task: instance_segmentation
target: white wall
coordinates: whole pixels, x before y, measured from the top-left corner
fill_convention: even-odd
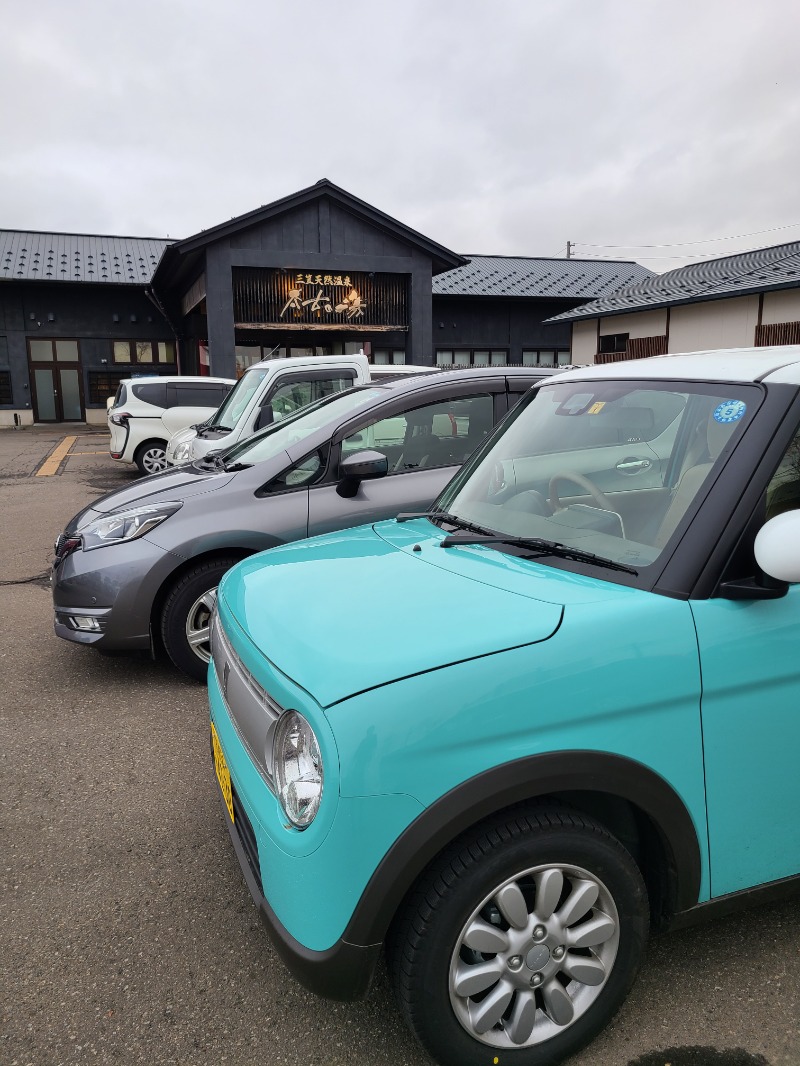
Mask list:
[[[605,318],[600,319],[600,332],[601,336],[623,333],[628,333],[631,339],[655,336],[664,336],[666,332],[667,314],[666,309],[656,309]]]
[[[578,365],[593,364],[597,350],[597,319],[576,321],[572,323],[571,362]]]
[[[14,415],[19,414],[22,425],[33,425],[33,415],[30,409],[12,411],[14,410],[0,411],[0,427],[14,427]]]
[[[755,330],[758,319],[758,297],[754,296],[700,302],[671,308],[668,349],[669,353],[676,353],[753,346],[755,342]]]
[[[765,293],[763,302],[762,325],[800,321],[800,289],[790,289]]]

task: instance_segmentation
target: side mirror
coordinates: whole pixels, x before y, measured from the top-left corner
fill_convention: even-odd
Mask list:
[[[768,521],[756,535],[754,548],[756,561],[763,572],[771,577],[783,582],[792,583],[800,583],[800,509],[783,513]]]
[[[339,475],[340,481],[336,491],[343,497],[353,497],[357,491],[361,481],[379,478],[386,476],[388,472],[388,459],[383,453],[371,450],[364,450],[350,455],[341,461],[339,468]]]
[[[271,406],[267,404],[260,409],[259,413],[254,426],[254,431],[257,431],[272,424],[274,420]]]

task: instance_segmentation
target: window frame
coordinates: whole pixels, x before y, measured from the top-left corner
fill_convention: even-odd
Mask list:
[[[613,333],[615,334],[598,335],[598,354],[626,354],[628,347],[628,342],[630,339],[630,333]],[[609,346],[613,341],[614,347]]]
[[[331,437],[325,472],[316,485],[336,485],[339,481],[338,471],[341,461],[341,443],[346,438],[375,422],[403,415],[414,410],[450,400],[468,399],[475,396],[490,395],[492,399],[493,430],[508,410],[506,390],[506,380],[504,374],[490,380],[482,378],[472,381],[463,381],[451,384],[444,382],[432,383],[419,391],[392,398],[366,412],[362,412],[339,425]],[[387,473],[387,478],[397,474],[415,474],[415,469]]]
[[[110,364],[116,367],[127,367],[131,366],[146,367],[177,367],[177,345],[174,338],[168,339],[161,338],[157,339],[140,338],[136,339],[115,338],[110,341],[111,347],[111,355]],[[136,344],[150,344],[153,355],[152,361],[140,361],[137,356]],[[126,361],[117,359],[116,354],[116,346],[128,344],[130,359]],[[159,355],[159,345],[171,346],[173,356],[172,360],[160,360]]]
[[[484,367],[499,368],[513,365],[509,362],[510,348],[493,348],[482,346],[470,348],[463,346],[452,346],[448,348],[436,348],[434,354],[434,365],[439,369],[464,369],[468,367]],[[469,363],[455,363],[456,352],[469,354]],[[490,362],[475,362],[475,353],[488,353]],[[440,362],[440,354],[450,353],[453,358],[451,362],[447,363]],[[496,362],[491,358],[496,354],[501,354],[505,357],[503,362]]]

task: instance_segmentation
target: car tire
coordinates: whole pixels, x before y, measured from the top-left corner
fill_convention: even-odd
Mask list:
[[[571,809],[559,807],[525,807],[497,816],[463,837],[435,862],[414,890],[394,924],[387,946],[389,968],[399,1005],[409,1027],[429,1053],[444,1066],[482,1066],[494,1062],[531,1066],[552,1066],[585,1046],[615,1014],[631,987],[643,957],[649,926],[648,897],[641,873],[624,847],[599,823]]]
[[[134,461],[141,474],[145,476],[168,469],[166,457],[166,442],[157,440],[151,440],[139,445],[134,455]]]
[[[209,632],[208,626],[215,601],[217,587],[224,573],[239,561],[239,557],[221,557],[196,565],[179,579],[168,594],[161,613],[161,635],[166,650],[174,665],[185,674],[197,680],[205,681],[210,657]]]

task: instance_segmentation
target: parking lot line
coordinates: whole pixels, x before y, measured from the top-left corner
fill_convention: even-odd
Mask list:
[[[68,454],[71,448],[77,440],[77,436],[67,436],[58,444],[36,472],[36,476],[52,476],[57,473],[60,465]]]

